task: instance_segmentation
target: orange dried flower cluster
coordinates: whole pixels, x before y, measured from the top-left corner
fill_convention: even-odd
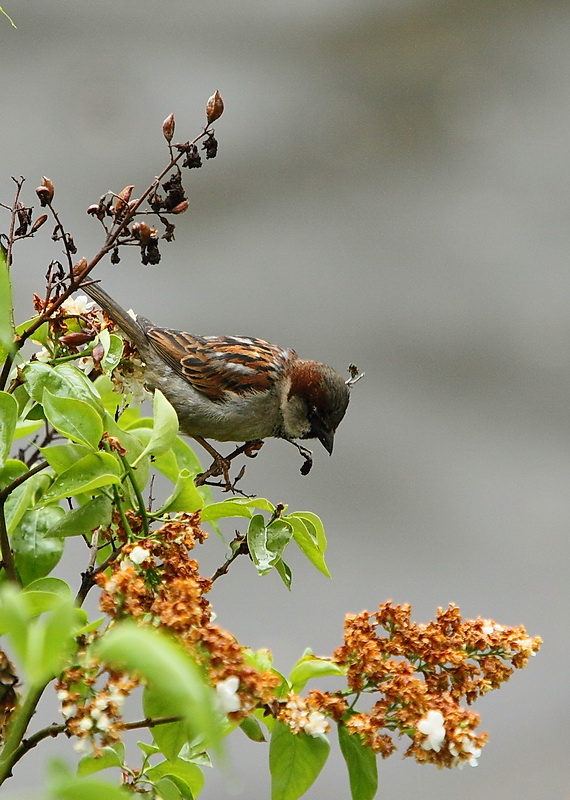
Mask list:
[[[89,656],[82,650],[79,655],[80,664],[65,671],[56,684],[57,696],[61,703],[61,711],[66,723],[67,732],[77,737],[76,749],[79,753],[85,749],[88,740],[93,743],[95,734],[99,737],[101,746],[112,745],[120,739],[124,724],[122,720],[122,707],[125,700],[139,684],[139,682],[119,672],[102,668],[98,661]],[[108,678],[99,689],[97,685],[105,673],[108,673]]]
[[[211,581],[199,574],[198,563],[188,555],[197,542],[202,543],[207,535],[200,527],[200,515],[196,514],[183,514],[168,522],[146,539],[124,545],[119,556],[112,564],[109,571],[98,575],[97,582],[103,590],[100,602],[101,609],[115,619],[129,616],[154,626],[158,624],[174,633],[178,639],[207,670],[213,685],[220,685],[221,704],[233,720],[243,719],[253,708],[271,701],[281,678],[269,670],[261,671],[254,666],[247,652],[232,635],[212,622],[212,608],[205,596],[211,586]],[[228,702],[228,691],[232,696]]]
[[[364,744],[385,757],[396,749],[388,731],[409,735],[413,741],[405,754],[421,762],[431,762],[441,767],[462,766],[466,763],[475,765],[487,735],[474,733],[480,719],[477,714],[458,705],[463,697],[468,704],[509,678],[515,668],[523,668],[542,643],[539,637],[530,638],[523,627],[505,627],[486,619],[462,620],[459,608],[452,604],[446,609],[438,609],[436,620],[424,625],[411,622],[409,604],[397,606],[388,601],[374,614],[364,611],[346,618],[344,644],[334,652],[334,661],[346,669],[350,693],[380,693],[381,697],[368,713],[351,713],[343,722],[351,734],[359,735]],[[377,628],[383,629],[386,635],[379,635]]]

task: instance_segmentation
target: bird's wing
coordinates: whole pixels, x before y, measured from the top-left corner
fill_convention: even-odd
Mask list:
[[[197,390],[214,401],[223,400],[227,392],[241,394],[268,390],[285,370],[290,359],[296,355],[293,351],[276,346],[260,339],[237,336],[197,336],[184,332],[151,326],[145,332],[152,345],[162,358]]]

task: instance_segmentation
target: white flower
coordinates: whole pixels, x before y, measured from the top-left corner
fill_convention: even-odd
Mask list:
[[[100,712],[96,719],[96,726],[98,730],[104,732],[108,730],[111,724],[111,720],[107,714]],[[92,711],[92,716],[94,716],[93,713]]]
[[[311,711],[308,716],[308,718],[304,726],[304,732],[313,737],[326,733],[328,729],[328,723],[325,715],[318,711]]]
[[[427,739],[421,743],[422,748],[426,750],[433,750],[438,753],[441,749],[441,746],[445,738],[445,729],[443,725],[444,717],[440,711],[431,710],[423,717],[417,725],[417,729],[422,733],[427,736]]]
[[[73,745],[73,749],[78,753],[84,753],[87,748],[87,742],[83,739],[78,739]]]
[[[80,316],[90,311],[94,304],[94,302],[88,299],[85,295],[80,295],[75,298],[68,298],[63,302],[61,307],[67,315],[75,315]]]
[[[237,693],[239,685],[239,680],[237,676],[232,676],[216,684],[216,689],[218,704],[221,711],[226,714],[239,711],[241,707],[241,701]]]
[[[61,712],[64,718],[68,719],[75,716],[77,712],[77,708],[76,704],[70,704],[68,705],[62,705]]]
[[[86,732],[91,730],[94,724],[93,719],[89,716],[85,716],[79,721],[78,725],[79,729]]]
[[[144,561],[149,558],[150,554],[149,550],[138,545],[133,548],[128,557],[132,563],[139,565]]]

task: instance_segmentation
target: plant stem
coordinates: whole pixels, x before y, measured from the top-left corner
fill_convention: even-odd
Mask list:
[[[12,768],[18,759],[17,755],[23,738],[32,717],[43,692],[49,681],[38,685],[31,686],[25,696],[22,704],[9,725],[3,749],[0,755],[0,786],[12,773]]]

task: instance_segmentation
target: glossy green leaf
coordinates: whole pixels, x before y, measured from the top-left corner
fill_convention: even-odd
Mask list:
[[[43,394],[42,402],[46,416],[51,425],[60,433],[72,441],[92,448],[96,451],[103,435],[103,424],[100,414],[89,404],[81,400],[69,397],[59,397],[53,394],[46,388]]]
[[[179,424],[176,412],[172,406],[160,390],[156,389],[154,393],[153,402],[153,411],[154,423],[151,437],[147,445],[143,451],[143,455],[149,454],[158,455],[167,451],[172,445],[177,436]]]
[[[63,444],[51,445],[39,448],[42,455],[56,474],[60,474],[76,464],[79,460],[92,453],[91,448],[77,444],[69,443]]]
[[[64,544],[63,539],[47,535],[50,528],[65,515],[65,511],[59,506],[48,506],[26,511],[13,531],[11,538],[16,568],[24,587],[31,582],[48,575],[59,562],[63,552]]]
[[[248,528],[247,537],[248,551],[259,573],[263,575],[270,571],[281,558],[282,553],[292,537],[291,527],[286,523],[278,519],[266,526],[262,515],[257,514],[252,517]]]
[[[204,775],[201,769],[197,765],[183,759],[178,758],[173,761],[165,761],[158,764],[147,771],[147,775],[151,780],[156,781],[163,777],[174,777],[182,780],[189,789],[193,797],[197,797],[204,785]],[[157,730],[154,728],[153,733]]]
[[[350,734],[344,725],[338,724],[338,735],[340,748],[348,769],[352,800],[372,800],[376,795],[378,785],[377,762],[377,757],[369,747],[365,747],[357,734]]]
[[[317,533],[309,520],[301,518],[291,514],[284,519],[293,527],[293,537],[298,546],[315,567],[327,577],[331,577],[324,559],[324,554],[319,548],[318,538]]]
[[[327,545],[327,541],[322,521],[317,515],[312,512],[300,511],[296,511],[290,516],[292,516],[302,519],[311,532],[312,537],[314,538],[320,551],[324,554],[326,551]]]
[[[282,560],[284,559],[279,559],[275,564],[275,569],[278,574],[286,587],[290,592],[292,581],[292,574],[291,570],[287,564]]]
[[[335,675],[340,676],[345,675],[345,670],[341,667],[333,662],[310,655],[302,657],[293,668],[289,678],[293,691],[297,693],[301,692],[308,680],[319,677]]]
[[[66,497],[93,491],[103,486],[120,483],[121,468],[116,459],[110,454],[97,452],[89,454],[81,459],[74,465],[59,475],[42,497],[42,503],[50,503]]]
[[[288,726],[280,722],[276,722],[273,729],[270,746],[269,761],[272,782],[271,789],[271,800],[296,800],[304,794],[312,785],[318,776],[327,760],[330,749],[329,743],[324,735],[310,736],[304,733],[294,734]]]
[[[26,387],[30,395],[37,403],[41,403],[45,389],[55,396],[79,399],[91,405],[102,412],[103,408],[101,400],[92,382],[76,367],[70,363],[60,364],[54,367],[41,362],[33,362],[24,367],[23,376]]]
[[[47,535],[61,537],[65,537],[89,534],[99,526],[105,527],[110,523],[112,514],[112,501],[107,497],[102,495],[92,499],[83,505],[73,510],[69,511],[51,527]]]
[[[11,534],[33,502],[37,485],[37,478],[40,476],[32,476],[11,491],[8,497],[4,507],[7,529],[8,533]],[[16,477],[20,477],[24,475],[28,472],[28,468],[23,464],[24,469],[20,472],[19,467],[22,462],[10,460],[6,462],[5,467],[1,474],[5,474],[10,471],[12,464],[19,474],[14,476],[11,481],[7,481],[7,485],[10,485]]]
[[[202,508],[204,501],[194,482],[194,476],[186,470],[182,470],[178,477],[176,484],[172,493],[160,511],[161,514],[182,511],[192,513]]]
[[[6,392],[0,390],[0,469],[3,467],[9,455],[12,446],[18,415],[18,406],[17,402],[13,396]]]
[[[111,334],[107,329],[103,329],[100,333],[98,338],[104,350],[104,354],[100,364],[101,368],[106,375],[110,374],[120,361],[122,357],[124,346],[123,339],[115,334]]]

